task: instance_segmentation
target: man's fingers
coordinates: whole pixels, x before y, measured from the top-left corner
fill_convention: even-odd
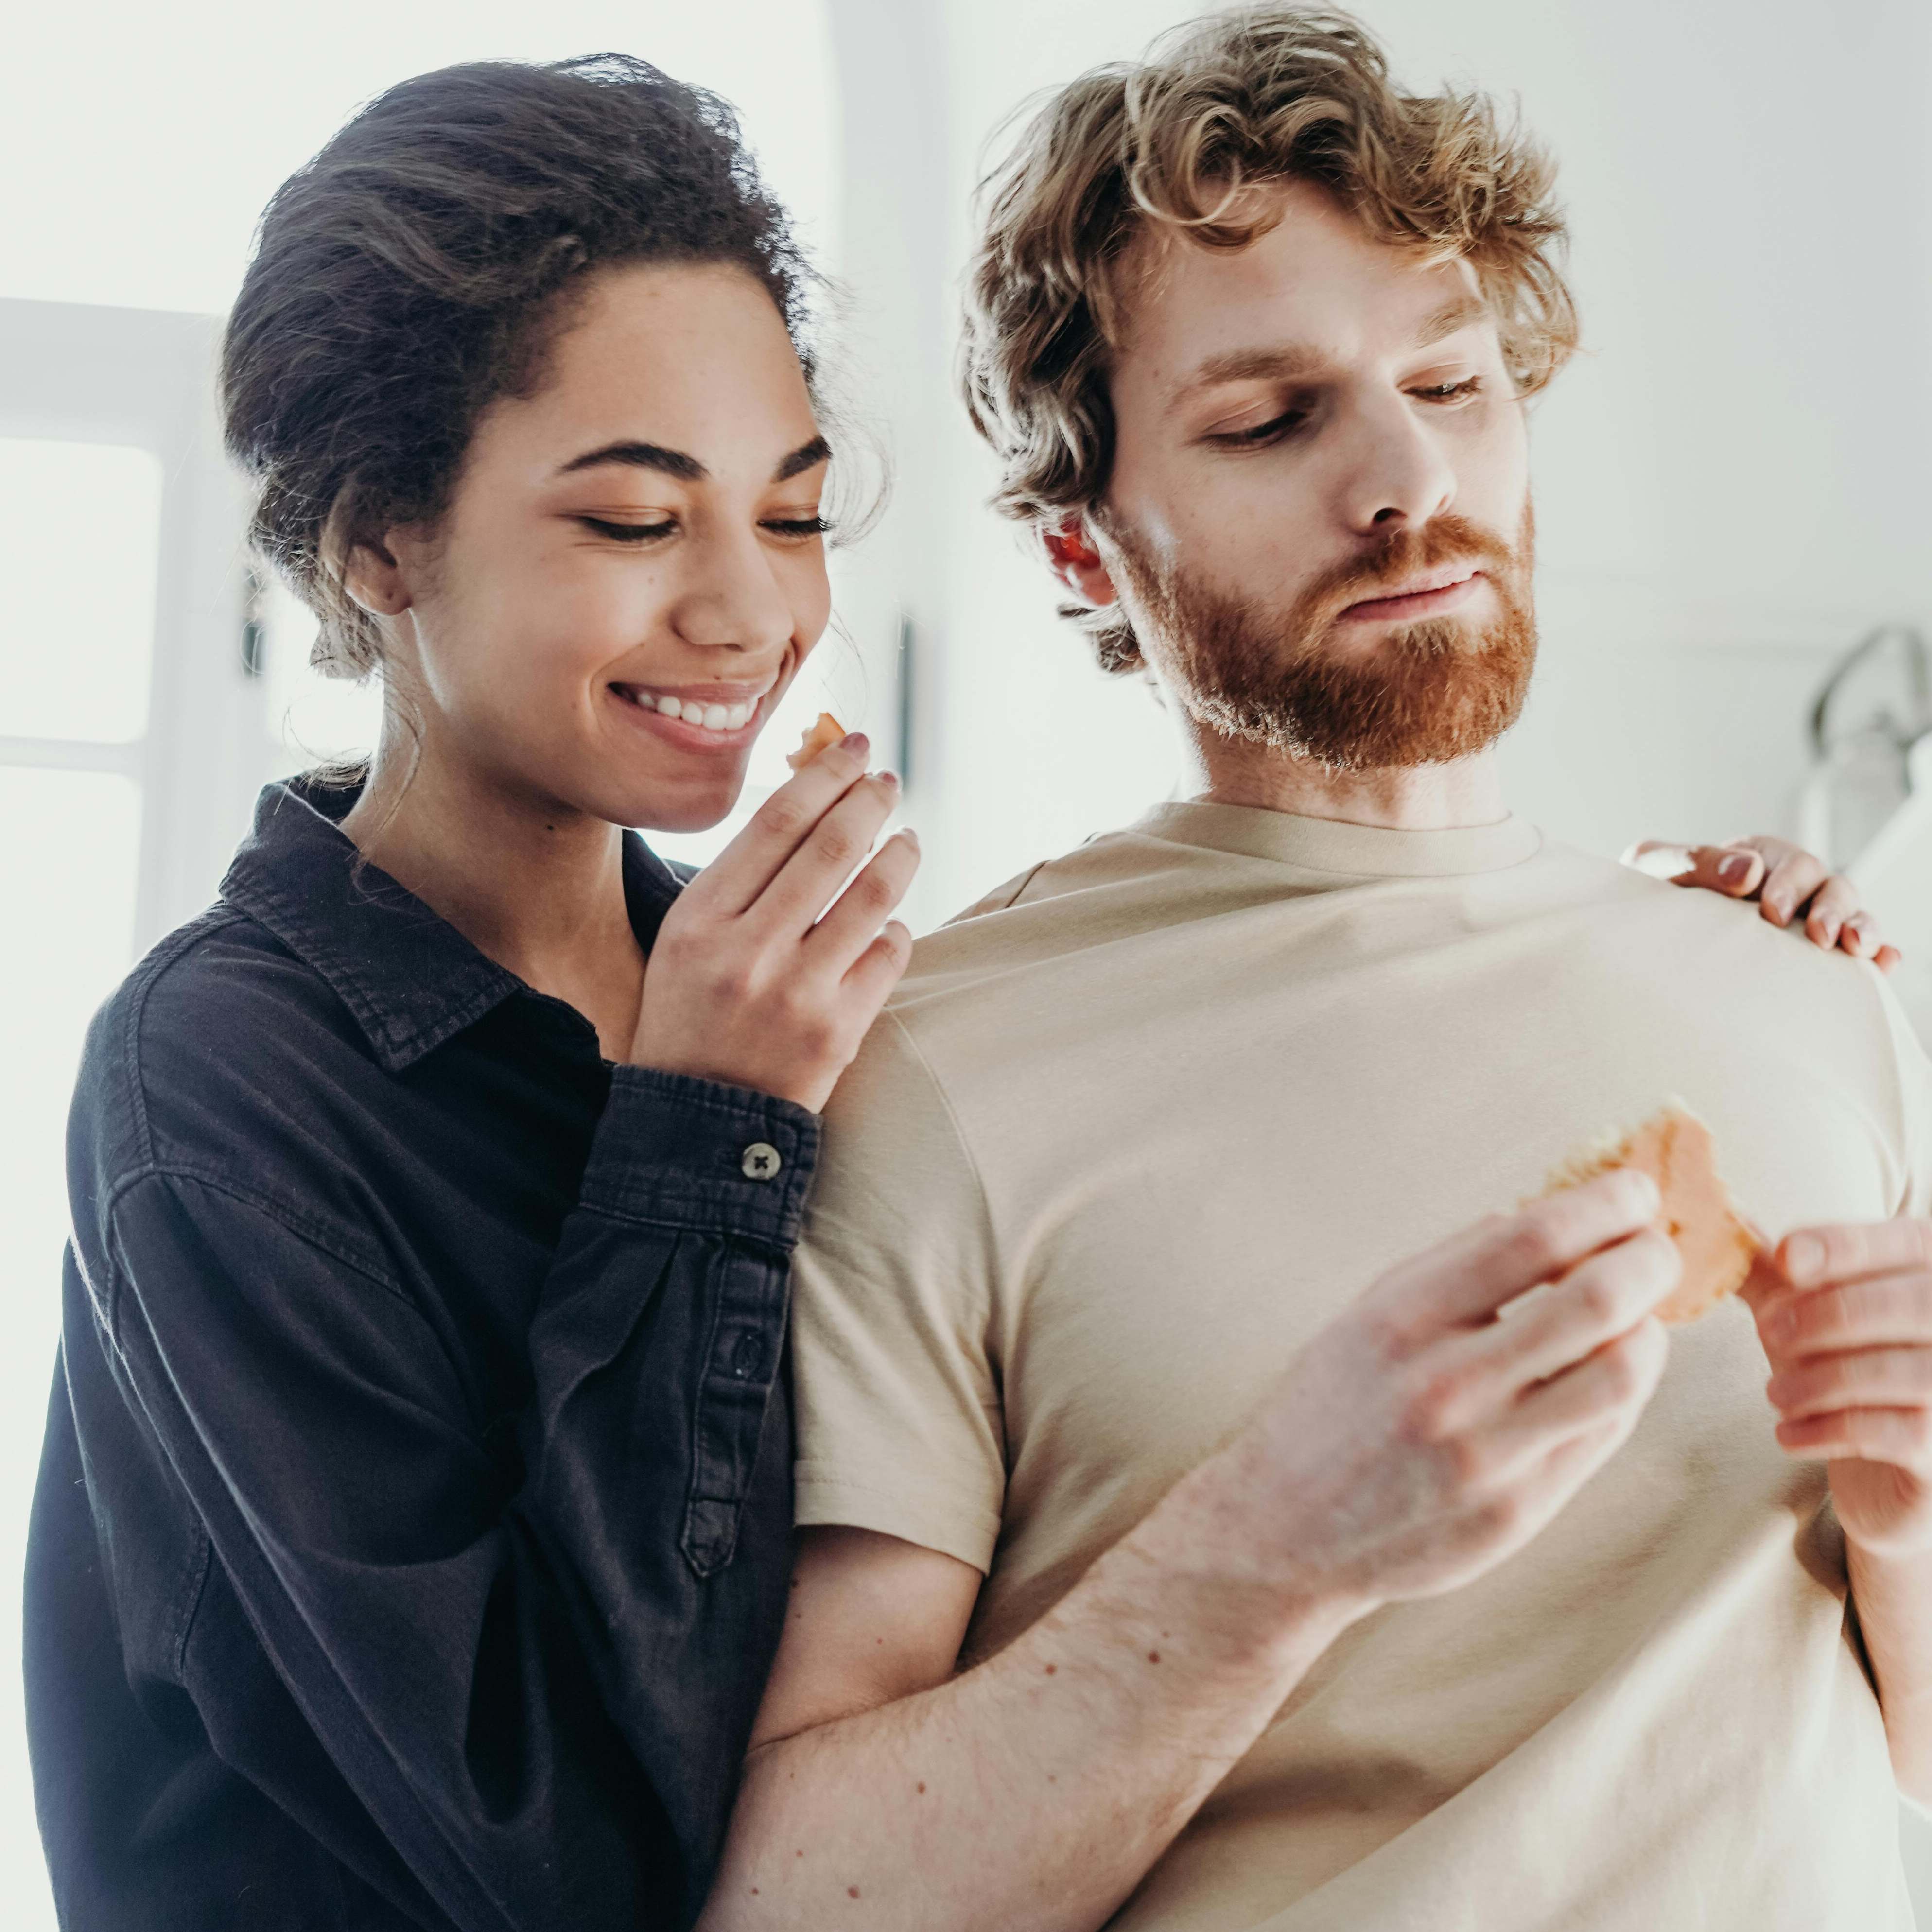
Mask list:
[[[1889,1346],[1932,1344],[1932,1273],[1922,1270],[1874,1276],[1804,1291],[1784,1288],[1754,1310],[1767,1352],[1780,1365],[1810,1356],[1847,1349]]]
[[[824,752],[767,798],[724,851],[702,871],[686,891],[724,917],[742,914],[760,897],[830,809],[866,777],[870,743],[862,734],[854,733]]]
[[[1655,1228],[1648,1228],[1581,1261],[1558,1281],[1539,1289],[1522,1307],[1460,1341],[1456,1353],[1469,1374],[1473,1400],[1502,1400],[1528,1387],[1561,1376],[1642,1323],[1681,1279],[1682,1262],[1673,1242]]]
[[[1654,1392],[1668,1359],[1668,1335],[1661,1322],[1648,1318],[1596,1349],[1561,1374],[1526,1390],[1507,1410],[1491,1438],[1504,1461],[1524,1462],[1546,1455],[1552,1444],[1576,1434],[1595,1432],[1640,1411]]]
[[[1893,1462],[1906,1468],[1923,1470],[1932,1462],[1932,1418],[1924,1408],[1887,1408],[1864,1407],[1778,1422],[1775,1435],[1782,1448],[1795,1454],[1826,1460],[1849,1458]]]
[[[1902,1407],[1924,1405],[1932,1400],[1932,1349],[1910,1346],[1862,1349],[1825,1355],[1780,1367],[1766,1385],[1768,1399],[1782,1415],[1793,1420],[1856,1406]]]
[[[910,886],[920,860],[916,835],[907,828],[889,839],[806,936],[803,948],[808,960],[842,980],[876,938]]]
[[[1891,974],[1902,961],[1904,956],[1900,949],[1889,944],[1881,944],[1874,958],[1874,963],[1882,973]]]
[[[1898,1218],[1870,1222],[1828,1225],[1793,1229],[1782,1239],[1774,1254],[1775,1262],[1792,1286],[1802,1288],[1877,1275],[1932,1268],[1932,1219]]]
[[[1370,1292],[1407,1341],[1417,1344],[1454,1328],[1486,1319],[1505,1303],[1564,1274],[1586,1257],[1646,1226],[1658,1212],[1658,1191],[1647,1175],[1621,1169],[1532,1202],[1517,1214],[1493,1216],[1393,1269]]]

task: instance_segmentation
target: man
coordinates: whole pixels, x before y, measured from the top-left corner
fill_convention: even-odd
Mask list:
[[[1096,1928],[1872,1932],[1907,1927],[1892,1790],[1932,1799],[1932,1074],[1879,982],[1711,902],[1556,848],[1505,811],[1492,749],[1520,705],[1534,650],[1524,405],[1574,341],[1544,167],[1474,99],[1401,96],[1362,30],[1334,16],[1264,9],[1202,23],[1150,64],[1087,76],[1046,108],[998,184],[972,278],[968,394],[1005,468],[1001,505],[1034,524],[1112,668],[1148,669],[1185,723],[1193,796],[1032,872],[928,942],[836,1098],[796,1287],[800,1555],[790,1616],[706,1927]],[[1678,1094],[1707,1118],[1742,1209],[1783,1240],[1739,1302],[1669,1336],[1649,1313],[1678,1274],[1648,1186],[1616,1176],[1506,1214],[1572,1148]]]

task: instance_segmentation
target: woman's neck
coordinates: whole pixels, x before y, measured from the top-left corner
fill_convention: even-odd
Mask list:
[[[386,730],[362,794],[343,822],[343,829],[368,861],[388,873],[491,958],[538,990],[567,1001],[593,1023],[605,1057],[620,1060],[629,1054],[638,1017],[644,962],[629,922],[623,890],[621,830],[602,820],[509,790],[425,746],[398,744]]]

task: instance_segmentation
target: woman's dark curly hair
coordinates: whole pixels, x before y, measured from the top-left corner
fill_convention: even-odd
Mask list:
[[[224,340],[220,377],[227,445],[256,485],[251,540],[320,620],[312,662],[330,674],[359,678],[380,663],[381,634],[344,589],[343,568],[352,550],[402,524],[433,522],[446,506],[478,418],[499,398],[531,394],[542,381],[548,350],[590,271],[634,262],[737,264],[769,292],[812,376],[805,335],[812,276],[782,207],[766,191],[728,104],[640,61],[610,53],[548,65],[490,62],[458,64],[398,84],[364,107],[269,202]]]

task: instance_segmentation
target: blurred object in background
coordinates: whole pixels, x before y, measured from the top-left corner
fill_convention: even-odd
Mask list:
[[[1814,766],[1802,800],[1800,840],[1856,878],[1870,908],[1906,957],[1894,975],[1894,986],[1923,1040],[1932,1045],[1932,657],[1923,632],[1911,625],[1882,625],[1860,640],[1838,662],[1820,690],[1810,718]]]
[[[1803,800],[1801,842],[1840,868],[1855,862],[1904,804],[1912,788],[1911,763],[1913,746],[1932,731],[1932,664],[1924,635],[1911,625],[1887,623],[1862,638],[1835,664],[1817,696],[1810,720],[1814,767]]]

